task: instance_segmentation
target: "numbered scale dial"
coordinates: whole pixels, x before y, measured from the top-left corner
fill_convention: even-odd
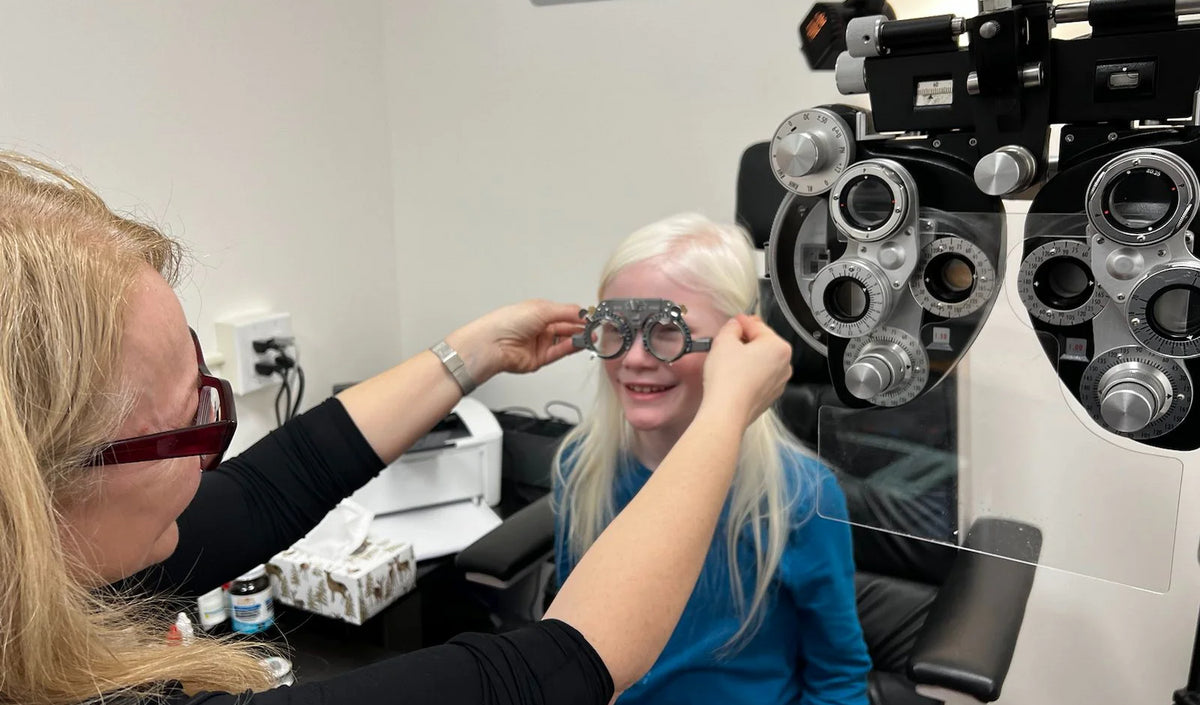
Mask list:
[[[1181,362],[1152,353],[1137,346],[1125,346],[1112,349],[1095,358],[1086,368],[1080,384],[1080,399],[1093,419],[1107,429],[1136,440],[1154,438],[1170,432],[1185,420],[1192,403],[1193,393],[1192,382]]]
[[[1158,354],[1173,358],[1190,358],[1200,356],[1200,319],[1197,315],[1196,301],[1200,300],[1200,268],[1190,263],[1176,263],[1153,272],[1136,285],[1130,294],[1127,310],[1130,331],[1138,341]]]
[[[1018,290],[1021,301],[1032,317],[1049,324],[1064,327],[1080,324],[1095,318],[1109,302],[1109,296],[1097,285],[1090,266],[1090,248],[1085,240],[1060,239],[1043,244],[1028,254],[1021,264],[1018,276]]]
[[[910,290],[918,304],[928,312],[948,318],[957,318],[972,314],[989,301],[996,290],[997,280],[995,269],[986,254],[976,245],[965,239],[957,237],[943,237],[932,241],[923,248],[916,269],[918,275],[910,279]]]
[[[811,301],[813,317],[820,326],[834,335],[845,338],[856,338],[870,333],[881,324],[886,313],[890,311],[894,298],[886,276],[879,267],[865,260],[851,258],[837,261],[823,268],[813,279]]]
[[[827,192],[841,173],[853,162],[855,142],[852,130],[840,116],[827,108],[814,108],[796,113],[785,120],[776,131],[771,143],[770,156],[773,173],[782,185],[791,192],[804,196],[816,196]]]
[[[1190,164],[1178,155],[1163,149],[1145,148],[1121,155],[1108,162],[1093,178],[1087,191],[1087,215],[1089,222],[1100,234],[1122,244],[1136,246],[1153,244],[1168,238],[1184,229],[1194,216],[1200,182]]]
[[[886,327],[871,335],[853,339],[847,346],[843,358],[847,389],[856,397],[883,407],[896,407],[912,401],[924,388],[928,379],[928,355],[918,340],[901,329]]]

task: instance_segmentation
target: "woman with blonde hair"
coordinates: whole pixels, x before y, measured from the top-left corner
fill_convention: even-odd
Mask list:
[[[773,411],[765,412],[744,431],[734,480],[698,585],[672,638],[650,673],[626,692],[621,703],[755,704],[792,703],[866,704],[869,663],[856,613],[850,533],[847,524],[822,517],[846,518],[845,500],[832,474],[788,435]],[[574,575],[579,560],[614,517],[652,481],[712,391],[706,361],[707,340],[730,318],[757,309],[758,280],[749,236],[738,226],[718,224],[696,214],[681,214],[644,227],[621,242],[603,269],[599,290],[600,305],[590,312],[586,331],[577,340],[604,360],[594,410],[566,437],[555,465],[556,555],[560,581]]]
[[[469,635],[320,683],[273,689],[259,652],[247,645],[200,636],[192,644],[168,645],[163,636],[170,622],[157,591],[193,596],[250,569],[305,535],[327,512],[415,442],[468,391],[500,371],[529,372],[570,353],[569,334],[579,329],[578,307],[535,300],[502,308],[453,331],[443,342],[293,419],[236,458],[222,464],[236,421],[229,383],[211,376],[170,284],[178,267],[179,248],[155,229],[114,213],[77,179],[20,155],[0,152],[0,566],[0,704],[61,705],[80,703],[236,703],[286,703],[605,703],[643,674],[666,642],[694,584],[733,473],[740,432],[778,395],[788,375],[789,347],[756,319],[743,316],[720,329],[709,361],[713,396],[644,492],[595,543],[540,624],[499,636]],[[157,594],[138,599],[112,585],[122,581]],[[684,515],[662,521],[665,509],[682,505]]]

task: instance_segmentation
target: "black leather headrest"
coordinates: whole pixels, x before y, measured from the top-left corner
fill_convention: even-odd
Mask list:
[[[776,213],[787,192],[772,174],[769,157],[769,142],[760,142],[751,145],[743,152],[738,170],[735,211],[737,222],[748,230],[756,246],[762,248],[769,240],[772,224]]]
[[[775,298],[770,281],[765,279],[760,281],[759,293],[762,304],[762,316],[767,325],[792,346],[792,371],[791,384],[809,383],[823,385],[830,385],[831,381],[826,357],[810,346],[790,324]]]

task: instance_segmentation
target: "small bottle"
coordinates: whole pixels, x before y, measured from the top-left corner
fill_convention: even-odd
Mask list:
[[[168,629],[166,635],[166,641],[169,646],[177,646],[182,645],[183,641],[182,636],[176,624],[171,624]]]
[[[197,598],[197,610],[201,628],[207,632],[212,632],[228,619],[227,596],[224,587],[219,587]]]
[[[185,612],[180,612],[177,616],[175,627],[180,635],[182,644],[187,645],[192,644],[195,639],[195,634],[193,625],[189,618]]]
[[[254,634],[265,630],[272,626],[274,621],[272,590],[264,565],[260,565],[236,579],[232,584],[229,591],[232,607],[232,625],[235,632],[246,634]]]

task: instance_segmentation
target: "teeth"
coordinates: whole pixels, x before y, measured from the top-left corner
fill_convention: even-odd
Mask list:
[[[661,386],[649,386],[627,385],[630,390],[636,393],[654,393],[663,391],[667,389],[667,387]]]

